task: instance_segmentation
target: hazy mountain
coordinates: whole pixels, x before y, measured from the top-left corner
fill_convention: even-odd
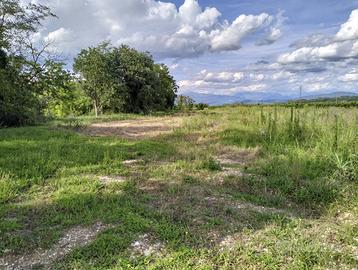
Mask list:
[[[299,99],[299,96],[291,96],[279,94],[276,92],[241,92],[234,95],[226,95],[204,94],[191,92],[186,94],[194,99],[198,103],[205,103],[213,106],[220,105],[238,103],[252,104],[257,103],[274,103],[285,102],[291,100]],[[346,96],[358,96],[358,93],[346,92],[334,92],[330,93],[327,93],[312,95],[303,96],[302,99],[306,99],[308,100],[312,99],[327,98],[332,98]]]
[[[312,99],[329,98],[343,97],[358,96],[358,93],[346,92],[340,91],[342,92],[337,92],[321,94],[313,95],[303,96],[302,99]]]

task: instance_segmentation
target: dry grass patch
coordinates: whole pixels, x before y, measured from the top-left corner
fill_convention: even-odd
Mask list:
[[[172,132],[176,128],[180,127],[184,119],[180,117],[150,117],[152,118],[135,119],[131,120],[110,122],[95,123],[90,125],[82,130],[84,134],[92,136],[116,136],[125,138],[130,139],[137,139],[152,138],[160,136],[158,135],[166,134]]]
[[[219,162],[224,165],[245,165],[253,161],[259,157],[261,153],[261,149],[259,147],[251,148],[244,148],[232,147],[225,146],[227,147],[222,147],[218,148],[217,152],[218,152],[216,159]]]

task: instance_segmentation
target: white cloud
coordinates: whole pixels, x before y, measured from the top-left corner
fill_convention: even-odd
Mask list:
[[[291,78],[295,75],[293,73],[286,71],[282,70],[273,74],[272,75],[272,79],[275,80],[286,80],[293,79]]]
[[[264,74],[250,73],[249,76],[250,79],[254,81],[261,81],[265,79],[265,75]]]
[[[345,82],[358,82],[358,69],[353,69],[352,71],[344,75],[339,77],[339,80]]]
[[[327,37],[326,38],[321,36],[311,42],[312,46],[306,46],[299,48],[294,51],[289,53],[281,54],[278,58],[278,62],[284,64],[295,63],[299,63],[321,61],[345,59],[354,58],[358,57],[358,8],[357,10],[353,10],[348,21],[341,25],[340,29],[337,33],[333,38]],[[317,45],[322,42],[326,45]],[[310,40],[308,38],[307,42]]]
[[[265,89],[266,89],[267,85],[262,83],[260,84],[254,84],[243,86],[241,86],[231,89],[235,91],[233,92],[248,91],[253,92],[257,91],[261,91]]]
[[[200,74],[200,80],[207,82],[213,82],[234,83],[238,82],[242,80],[244,76],[244,73],[240,72],[207,72],[206,70],[202,70]]]
[[[338,33],[336,34],[335,38],[338,40],[345,40],[358,39],[358,9],[354,10],[353,10],[348,21],[346,23],[342,24],[340,29]]]
[[[250,73],[246,74],[241,71],[232,71],[210,72],[204,69],[200,73],[196,75],[191,79],[187,80],[183,80],[178,83],[181,92],[211,93],[214,92],[218,94],[227,95],[231,95],[236,94],[242,92],[256,92],[264,90],[267,88],[267,84],[265,82],[261,82],[265,79],[265,74],[255,73]]]
[[[240,43],[241,39],[250,33],[260,28],[270,25],[273,19],[273,17],[265,13],[263,13],[257,16],[249,15],[241,15],[230,25],[224,26],[223,30],[220,29],[212,31],[210,34],[211,44],[211,49],[214,51],[223,51],[236,50],[241,47]]]
[[[329,85],[331,84],[327,82],[321,83],[323,82],[318,82],[316,83],[309,84],[305,87],[308,87],[308,90],[313,91],[320,91],[325,89],[329,89],[331,85]]]
[[[257,43],[257,45],[268,45],[273,43],[280,39],[283,35],[283,33],[281,29],[284,23],[288,18],[284,16],[284,11],[280,11],[276,16],[275,18],[275,22],[268,30],[265,38]]]
[[[261,29],[271,29],[276,17],[264,13],[257,15],[240,15],[231,23],[224,19],[219,11],[214,7],[202,9],[197,0],[185,0],[182,6],[178,8],[172,3],[167,3],[154,0],[90,0],[53,0],[52,8],[54,13],[58,15],[59,19],[53,19],[46,24],[43,33],[44,39],[56,39],[58,47],[69,53],[77,52],[81,48],[95,45],[104,40],[110,40],[115,44],[125,43],[141,50],[147,50],[160,57],[175,58],[192,57],[200,55],[206,52],[215,51],[219,52],[240,49],[241,40],[251,33]],[[276,28],[272,33],[273,37],[277,37],[280,30]]]

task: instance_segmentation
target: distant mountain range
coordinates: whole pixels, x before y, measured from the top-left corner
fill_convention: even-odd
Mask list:
[[[328,98],[347,97],[358,96],[358,93],[348,92],[335,92],[304,96],[300,98],[279,94],[276,92],[241,92],[231,96],[227,95],[203,94],[192,92],[186,94],[194,99],[198,103],[204,103],[208,104],[212,106],[229,104],[240,103],[248,104],[259,103],[263,103],[267,104],[284,102],[301,99],[308,100]]]

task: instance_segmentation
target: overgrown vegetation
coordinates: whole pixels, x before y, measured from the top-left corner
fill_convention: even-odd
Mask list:
[[[89,245],[72,250],[64,258],[60,257],[51,267],[55,269],[310,269],[351,269],[357,266],[358,174],[357,109],[307,107],[295,108],[264,106],[233,106],[206,109],[184,117],[182,125],[173,131],[151,139],[131,140],[115,137],[88,137],[71,130],[44,126],[2,130],[0,134],[0,195],[2,204],[0,210],[0,258],[12,259],[17,254],[31,253],[39,247],[49,249],[71,228],[78,226],[86,227],[99,221],[110,226]],[[142,240],[148,238],[149,243],[144,243],[156,252],[135,253]],[[105,115],[95,121],[108,121]],[[122,119],[137,117],[123,114]],[[113,119],[121,119],[121,115],[116,115]]]

